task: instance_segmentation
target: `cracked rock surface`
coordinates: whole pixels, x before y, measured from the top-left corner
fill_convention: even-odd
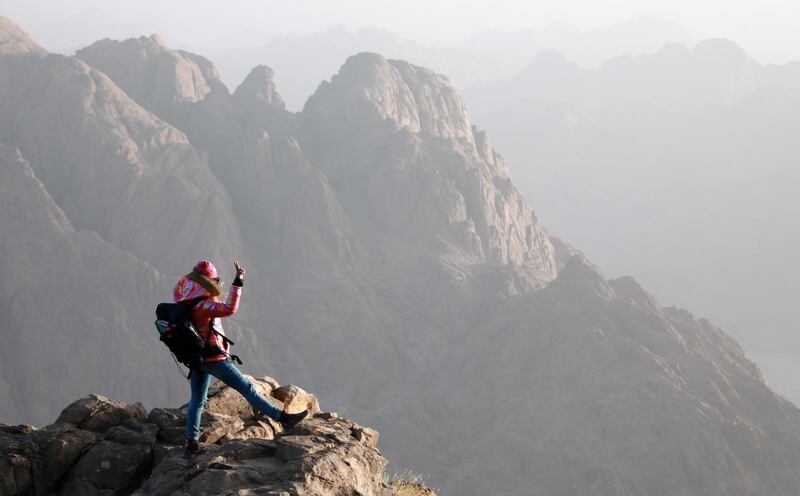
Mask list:
[[[384,469],[387,462],[377,448],[378,431],[341,418],[333,412],[320,412],[315,396],[294,385],[280,387],[272,378],[253,379],[260,391],[279,405],[285,399],[287,408],[293,405],[308,405],[312,415],[289,432],[283,432],[279,423],[254,413],[244,399],[222,383],[217,383],[210,389],[208,407],[202,419],[204,453],[188,455],[182,446],[186,407],[174,409],[155,408],[148,413],[140,403],[129,405],[98,395],[85,396],[65,408],[54,423],[40,430],[27,425],[13,426],[0,424],[0,495],[131,495],[142,496],[237,495],[289,495],[336,494],[391,495],[396,491],[384,482]]]

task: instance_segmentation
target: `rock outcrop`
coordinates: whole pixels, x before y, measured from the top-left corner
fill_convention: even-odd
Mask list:
[[[248,75],[236,89],[232,96],[236,104],[242,111],[253,106],[263,103],[276,106],[285,110],[285,104],[281,95],[277,92],[273,77],[274,75],[272,69],[264,65],[260,65],[253,68]]]
[[[279,424],[255,415],[240,395],[220,383],[211,388],[207,411],[202,420],[204,454],[187,455],[181,445],[183,437],[173,435],[176,428],[182,433],[185,423],[185,409],[152,409],[149,414],[140,403],[130,405],[91,394],[69,405],[53,424],[41,429],[25,425],[11,426],[0,423],[0,495],[119,495],[228,495],[232,494],[343,495],[357,494],[390,496],[398,494],[385,480],[384,469],[387,463],[377,448],[378,432],[328,412],[320,412],[314,396],[295,386],[279,387],[272,378],[254,379],[260,391],[278,403],[288,392],[312,406],[311,416],[287,433],[282,431]]]

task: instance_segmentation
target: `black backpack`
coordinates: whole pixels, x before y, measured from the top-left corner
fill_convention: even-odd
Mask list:
[[[177,303],[159,303],[156,309],[156,320],[155,325],[161,340],[169,349],[177,360],[191,369],[196,368],[203,364],[204,356],[209,352],[205,349],[209,346],[195,328],[191,321],[191,310],[200,302],[207,298],[205,296]]]
[[[155,325],[161,340],[169,349],[177,361],[187,366],[190,370],[188,378],[191,378],[191,370],[197,368],[204,363],[205,357],[222,354],[227,355],[234,363],[243,364],[239,357],[228,353],[216,346],[210,344],[200,336],[191,321],[191,310],[199,303],[209,297],[203,296],[196,298],[176,303],[159,303],[156,309],[156,320]],[[235,343],[212,327],[210,331],[216,334],[231,347]]]

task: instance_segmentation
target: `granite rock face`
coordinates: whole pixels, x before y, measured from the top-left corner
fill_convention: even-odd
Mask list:
[[[510,181],[506,164],[483,132],[471,125],[462,100],[445,77],[401,61],[387,60],[376,54],[365,53],[350,58],[330,83],[324,82],[307,103],[301,115],[308,147],[331,179],[351,217],[369,224],[370,230],[400,234],[408,242],[417,242],[421,245],[441,245],[439,255],[458,265],[480,264],[511,265],[521,274],[529,274],[531,286],[545,284],[555,277],[556,270],[552,246],[531,209]]]
[[[132,374],[132,357],[136,357],[138,380],[117,385],[117,391],[125,396],[167,398],[172,388],[183,387],[178,375],[164,375],[149,335],[141,332],[141,317],[151,312],[153,294],[169,292],[170,284],[154,268],[104,240],[94,232],[77,229],[49,193],[17,148],[2,145],[0,152],[0,250],[3,254],[0,272],[4,282],[0,287],[4,316],[0,324],[4,345],[0,350],[0,418],[29,419],[38,423],[52,417],[51,402],[68,403],[77,391],[94,388],[100,390],[110,389],[109,378]],[[38,372],[19,374],[30,367]]]
[[[77,228],[95,231],[103,238],[166,273],[175,274],[187,259],[215,258],[230,259],[241,245],[237,220],[232,216],[229,195],[209,170],[204,158],[188,142],[184,134],[150,114],[132,100],[106,76],[76,59],[57,54],[0,55],[0,141],[19,149],[54,199]],[[208,230],[219,234],[210,239],[202,233]]]
[[[172,428],[162,422],[164,409],[153,409],[148,416],[141,404],[129,405],[96,395],[83,398],[68,406],[54,423],[42,429],[24,425],[14,426],[0,424],[0,491],[5,494],[103,495],[220,495],[241,494],[339,495],[354,494],[392,496],[398,493],[383,480],[386,460],[377,450],[377,432],[330,413],[314,415],[318,410],[288,433],[283,433],[278,425],[266,435],[252,435],[253,427],[263,422],[255,419],[251,412],[243,412],[228,387],[218,383],[210,393],[210,408],[219,419],[218,426],[204,417],[202,431],[224,430],[228,433],[203,444],[205,453],[188,456],[180,444],[173,443],[161,432]],[[273,379],[252,379],[260,390],[267,393],[279,390]],[[185,424],[184,409],[174,409],[177,423]],[[284,390],[303,391],[291,385]]]
[[[85,60],[106,57],[99,65],[108,68],[104,72],[110,75],[125,74],[124,78],[118,77],[114,80],[127,83],[118,85],[132,98],[146,108],[181,102],[195,102],[203,100],[212,90],[218,77],[212,65],[202,58],[174,50],[168,50],[163,40],[157,35],[122,41],[104,39],[76,52],[76,57]]]
[[[357,234],[365,244],[375,244],[375,230],[403,235],[403,241],[417,240],[426,249],[422,257],[447,257],[447,262],[465,266],[487,263],[500,266],[512,263],[530,278],[529,285],[540,285],[552,280],[556,272],[553,249],[534,214],[509,180],[507,166],[483,132],[471,125],[462,100],[445,77],[401,61],[390,61],[374,53],[352,57],[330,83],[324,82],[297,119],[285,110],[273,84],[271,70],[262,66],[255,68],[231,97],[219,88],[200,101],[181,97],[180,91],[157,101],[144,95],[137,102],[186,132],[193,144],[208,152],[211,165],[226,186],[249,200],[236,208],[245,215],[263,214],[266,210],[285,209],[285,187],[299,181],[315,184],[314,199],[301,191],[293,195],[308,199],[300,208],[308,213],[299,218],[284,219],[283,223],[304,224],[321,217],[334,230],[322,239],[341,255],[352,251],[349,224],[371,222],[368,230]],[[190,70],[190,56],[141,38],[117,42],[102,41],[77,52],[77,56],[106,73],[131,95],[143,94],[147,86],[127,68],[135,64],[137,71],[156,73],[162,58],[184,61],[183,73]],[[208,69],[208,80],[219,86],[215,70]],[[281,225],[271,225],[268,231],[281,230]],[[325,173],[310,172],[309,166]],[[357,190],[372,195],[365,198]]]

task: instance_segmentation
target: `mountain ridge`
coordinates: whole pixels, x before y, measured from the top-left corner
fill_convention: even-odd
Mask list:
[[[753,353],[782,353],[798,346],[788,294],[796,293],[792,274],[791,247],[796,244],[796,231],[783,229],[797,214],[797,203],[782,185],[796,181],[792,160],[797,155],[795,121],[800,84],[796,64],[761,65],[730,40],[710,40],[692,49],[673,45],[649,55],[622,58],[599,69],[581,71],[532,65],[527,75],[464,93],[476,121],[481,122],[513,165],[512,174],[519,188],[536,202],[550,229],[578,244],[612,274],[634,273],[664,301],[696,308],[731,330]],[[785,390],[794,390],[793,373],[773,377],[773,383],[790,382]],[[758,236],[737,241],[741,232],[758,232]],[[554,195],[550,183],[563,186]],[[691,279],[697,282],[690,287],[682,282]]]

